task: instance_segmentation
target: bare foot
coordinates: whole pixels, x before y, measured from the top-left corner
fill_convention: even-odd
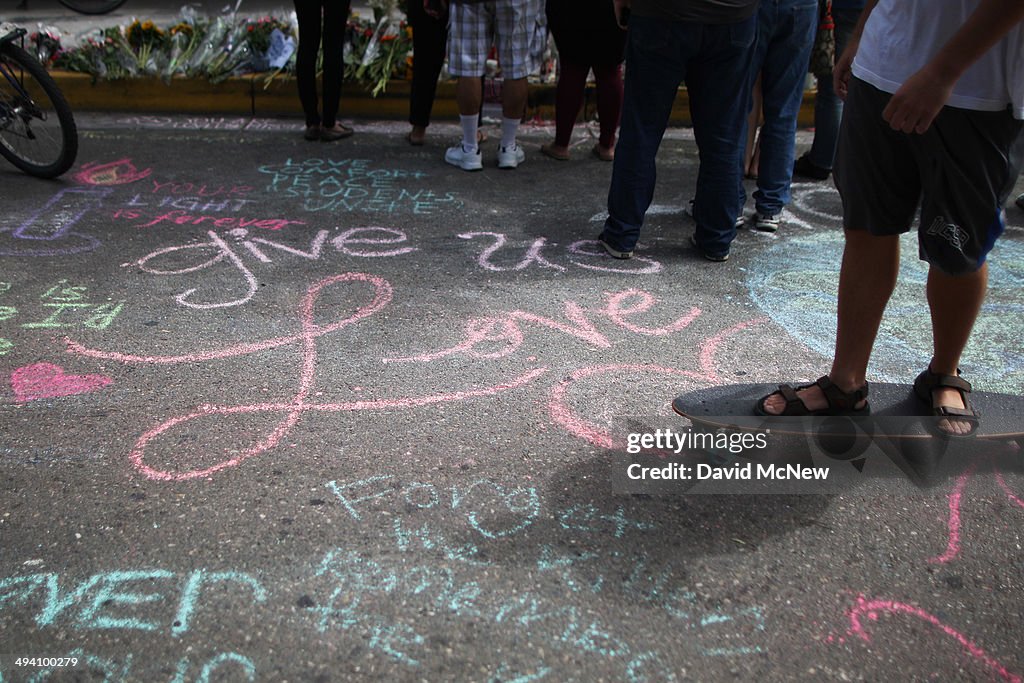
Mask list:
[[[607,148],[598,143],[593,147],[592,152],[595,157],[603,161],[613,161],[615,152],[614,146],[609,148]]]
[[[413,126],[410,132],[406,136],[407,141],[414,146],[422,146],[425,141],[426,128],[422,126]]]
[[[557,160],[567,160],[570,158],[570,154],[568,146],[557,145],[557,143],[549,143],[543,144],[540,149],[544,155]]]

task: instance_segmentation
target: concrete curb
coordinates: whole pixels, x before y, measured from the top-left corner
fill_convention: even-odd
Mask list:
[[[206,113],[260,116],[302,116],[295,82],[293,77],[276,77],[268,83],[266,75],[258,74],[232,78],[216,85],[202,79],[174,79],[168,83],[158,79],[137,79],[93,82],[91,75],[53,70],[52,75],[73,109],[80,111],[115,111],[165,113]],[[404,120],[408,115],[409,81],[396,80],[390,82],[385,92],[375,98],[354,84],[347,84],[343,89],[341,108],[343,118]],[[527,119],[554,120],[555,85],[530,85]],[[438,87],[433,116],[440,119],[457,117],[454,82],[442,82]],[[690,123],[687,92],[682,87],[672,110],[671,125],[687,127]],[[814,91],[806,91],[799,118],[799,126],[813,125]],[[583,112],[584,118],[589,118],[595,106],[595,90],[591,86],[587,91]]]

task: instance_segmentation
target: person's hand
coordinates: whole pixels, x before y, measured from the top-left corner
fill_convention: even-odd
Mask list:
[[[924,133],[949,99],[956,81],[942,76],[934,70],[926,66],[908,78],[892,97],[881,115],[893,130],[909,133]]]
[[[849,80],[852,74],[852,65],[856,51],[856,47],[848,46],[839,57],[836,62],[833,69],[833,89],[835,93],[841,100],[845,101],[848,91]]]
[[[613,0],[613,4],[617,23],[619,27],[625,30],[627,28],[629,13],[631,6],[632,0]]]
[[[441,18],[447,11],[448,0],[423,0],[423,5],[425,13],[434,18]]]

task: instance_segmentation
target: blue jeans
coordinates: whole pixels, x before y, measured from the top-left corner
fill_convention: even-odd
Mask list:
[[[735,218],[741,208],[735,189],[741,178],[740,166],[743,154],[742,134],[745,117],[750,107],[749,89],[737,88],[748,80],[755,33],[755,17],[739,23],[716,25],[666,21],[632,15],[626,49],[626,73],[622,118],[608,198],[608,217],[600,238],[619,251],[632,251],[638,240],[644,216],[653,199],[656,182],[656,157],[680,83],[686,83],[694,132],[700,156],[694,208],[697,244],[708,254],[726,253],[736,233]]]
[[[808,160],[816,166],[828,170],[833,166],[838,139],[838,133],[844,104],[835,93],[832,78],[817,79],[817,93],[815,101],[814,121],[815,133],[811,149],[807,156]],[[861,10],[840,9],[833,7],[832,14],[835,26],[836,56],[841,55],[849,41],[860,15]]]
[[[798,114],[801,106],[811,52],[818,22],[818,0],[761,0],[759,7],[757,37],[752,74],[747,89],[752,90],[759,73],[761,80],[764,122],[759,135],[759,156],[757,187],[754,196],[757,212],[763,215],[778,215],[789,201],[795,152],[795,138]],[[740,198],[745,199],[743,185],[738,183]],[[747,138],[746,123],[742,140]]]

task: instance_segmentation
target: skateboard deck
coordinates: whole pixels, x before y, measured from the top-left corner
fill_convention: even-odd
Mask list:
[[[928,408],[915,396],[912,385],[871,382],[868,399],[872,415],[864,417],[767,417],[754,415],[754,406],[759,399],[778,389],[778,384],[741,384],[712,387],[677,396],[672,405],[676,413],[691,420],[695,427],[716,430],[720,429],[796,435],[814,434],[840,436],[848,434],[851,424],[856,425],[867,433],[892,439],[935,439],[936,430],[933,426],[940,418],[928,415]],[[973,438],[994,441],[1011,441],[1024,439],[1024,396],[977,391],[970,394],[971,403],[981,416],[980,424]]]

